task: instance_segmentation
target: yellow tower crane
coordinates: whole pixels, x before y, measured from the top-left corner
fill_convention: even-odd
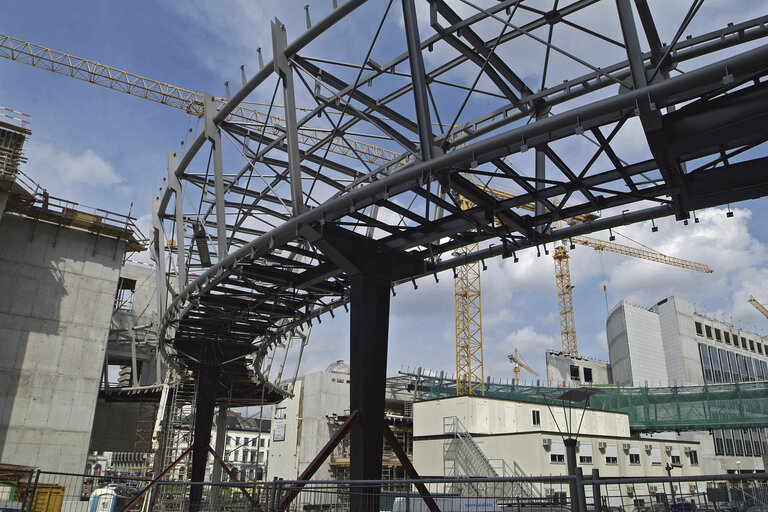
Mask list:
[[[753,296],[751,294],[748,299],[748,303],[749,302],[762,314],[767,318],[768,318],[768,309]]]
[[[454,280],[455,290],[456,355],[456,376],[457,396],[484,394],[484,371],[482,334],[481,301],[480,262],[474,262],[457,267]],[[480,245],[476,243],[461,248],[457,251],[460,255],[476,251]],[[464,210],[471,208],[474,204],[461,196],[460,201],[460,207]]]
[[[515,385],[519,385],[520,379],[520,366],[536,376],[539,376],[539,374],[524,362],[518,352],[516,347],[514,353],[508,355],[508,359],[515,364],[514,370],[514,377],[513,381]]]
[[[484,382],[481,291],[480,280],[480,262],[474,262],[457,268],[455,280],[457,395],[469,395],[484,394]],[[574,306],[569,261],[570,257],[564,245],[561,241],[556,246],[553,254],[560,321],[562,352],[567,355],[578,356],[578,347],[575,324]],[[657,262],[710,274],[713,270],[707,265],[665,255],[657,251],[633,247],[584,236],[575,236],[570,239],[571,243],[587,246],[600,251],[607,251]],[[513,194],[486,186],[484,191],[499,198],[514,198]],[[596,218],[595,213],[573,217],[575,222],[584,222]],[[464,210],[473,207],[472,201],[461,198],[460,205]],[[462,253],[468,253],[478,249],[478,244],[466,246]],[[531,211],[536,210],[532,204],[524,204],[519,207]]]
[[[0,33],[0,57],[73,78],[179,109],[196,116],[204,115],[204,94],[162,82],[103,64],[6,35]],[[399,155],[395,152],[346,137],[336,137],[329,143],[329,151],[341,155],[358,157],[369,163],[383,165]],[[285,118],[260,112],[256,107],[269,105],[253,102],[241,102],[226,119],[255,126],[271,135],[284,135]],[[302,126],[298,130],[299,143],[311,146],[327,138],[328,131]],[[228,100],[220,97],[212,97],[219,109]]]
[[[558,301],[560,311],[562,347],[563,354],[578,356],[578,350],[575,327],[572,289],[569,266],[569,256],[563,244],[555,248],[555,261]],[[615,242],[602,240],[581,235],[572,237],[570,241],[574,244],[587,246],[599,251],[606,251],[656,262],[690,270],[706,273],[714,272],[708,265],[666,255],[655,250],[627,246]]]

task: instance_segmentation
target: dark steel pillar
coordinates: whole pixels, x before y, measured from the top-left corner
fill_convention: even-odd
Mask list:
[[[204,482],[216,398],[216,392],[219,380],[219,366],[208,350],[204,350],[199,369],[196,398],[194,434],[190,478],[191,482]],[[199,511],[203,490],[202,485],[192,485],[190,490],[189,505],[189,512],[195,512]]]
[[[566,455],[567,471],[568,475],[572,477],[576,476],[577,469],[576,454],[576,449],[577,439],[570,437],[564,439]],[[570,488],[571,510],[575,511],[579,510],[579,486],[575,480],[570,480]]]
[[[384,407],[391,280],[366,271],[351,277],[350,316],[350,409],[359,411],[359,420],[350,428],[350,476],[352,480],[379,480],[381,476],[384,424]],[[358,512],[379,510],[380,489],[376,487],[354,487],[351,491],[351,510]]]

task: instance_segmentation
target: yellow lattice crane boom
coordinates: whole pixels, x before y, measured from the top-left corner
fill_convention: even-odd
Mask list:
[[[520,381],[520,366],[535,375],[535,376],[539,376],[539,374],[524,362],[518,352],[516,347],[514,353],[507,356],[510,361],[515,364],[514,371],[514,377],[513,381],[515,385],[518,385]]]
[[[125,93],[179,109],[196,116],[202,116],[204,112],[204,95],[200,93],[139,75],[90,60],[5,35],[0,33],[0,57]],[[336,137],[329,144],[330,152],[352,157],[358,157],[369,163],[383,165],[399,155],[395,152],[347,137]],[[255,126],[271,135],[284,135],[285,118],[260,112],[255,106],[261,104],[253,102],[241,102],[226,119]],[[311,146],[328,137],[328,131],[303,126],[298,129],[299,142]],[[213,97],[214,102],[220,107],[227,101],[223,97]]]
[[[751,294],[748,299],[748,303],[749,302],[762,314],[767,318],[768,318],[768,309],[753,296]]]
[[[563,353],[572,356],[578,356],[578,346],[576,337],[572,288],[568,261],[569,257],[564,246],[559,245],[555,250],[556,283],[560,313],[562,348]],[[632,247],[617,243],[580,235],[570,238],[571,243],[590,247],[599,251],[605,251],[634,257],[678,267],[705,273],[712,273],[713,271],[708,265],[666,255],[657,251],[642,248]]]
[[[713,273],[712,268],[705,264],[668,256],[662,253],[652,250],[626,246],[615,242],[605,241],[585,236],[576,236],[571,238],[571,241],[576,244],[587,246],[599,251],[607,251],[657,262],[690,270],[706,273]]]

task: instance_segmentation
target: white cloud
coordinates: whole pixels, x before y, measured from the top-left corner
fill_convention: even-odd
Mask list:
[[[132,190],[124,177],[119,174],[107,160],[91,149],[86,149],[79,154],[73,153],[50,144],[37,142],[32,138],[25,147],[25,153],[30,157],[24,168],[25,172],[52,196],[79,203],[87,206],[114,209],[108,197],[114,197],[112,193],[117,192],[124,195]]]

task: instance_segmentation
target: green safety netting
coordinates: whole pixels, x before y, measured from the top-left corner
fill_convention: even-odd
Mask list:
[[[637,388],[610,386],[597,386],[587,389],[595,393],[582,402],[569,402],[559,398],[573,388],[551,387],[488,383],[485,387],[485,397],[526,402],[581,408],[628,414],[632,433],[705,430],[729,428],[768,428],[768,381],[731,384],[722,384],[703,386],[684,386],[661,388]],[[421,389],[428,389],[422,397],[428,400],[456,396],[455,382],[422,376]]]

